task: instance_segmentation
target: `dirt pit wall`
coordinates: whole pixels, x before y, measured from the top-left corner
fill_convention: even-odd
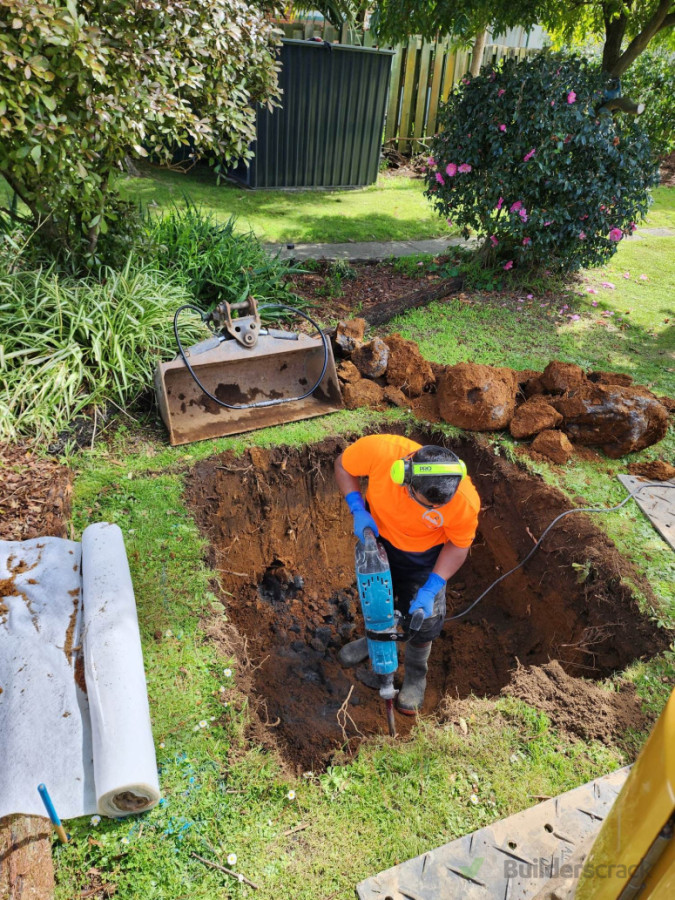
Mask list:
[[[195,465],[187,483],[190,502],[211,546],[211,564],[220,572],[229,619],[247,641],[249,655],[257,665],[254,674],[256,696],[263,699],[288,762],[303,769],[321,767],[339,747],[355,748],[364,737],[387,731],[378,691],[368,686],[368,667],[344,670],[335,659],[342,644],[364,633],[355,581],[352,518],[333,480],[333,461],[346,444],[337,437],[300,450],[279,447],[269,452],[254,448],[239,458],[227,454]],[[668,645],[668,636],[643,616],[622,577],[639,578],[589,516],[574,514],[563,519],[524,568],[505,579],[465,618],[448,622],[432,649],[424,713],[436,712],[445,697],[496,696],[508,685],[517,666],[541,665],[555,659],[571,677],[600,678],[625,667],[634,658],[653,656]],[[464,459],[481,499],[480,529],[465,565],[448,584],[448,616],[464,610],[488,585],[527,555],[547,525],[570,505],[561,493],[514,465],[494,455],[485,443],[466,441],[449,445]],[[398,715],[397,722],[402,736],[411,728],[411,719]],[[415,435],[421,443],[438,442],[438,436]]]

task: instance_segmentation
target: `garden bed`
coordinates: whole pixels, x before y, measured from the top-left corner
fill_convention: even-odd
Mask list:
[[[364,738],[386,732],[382,703],[368,681],[367,669],[344,670],[335,657],[342,644],[364,632],[354,577],[352,523],[333,479],[332,463],[345,444],[338,437],[303,449],[249,450],[242,458],[229,454],[197,463],[188,479],[188,497],[196,517],[211,544],[211,560],[226,593],[228,617],[244,640],[253,665],[252,691],[258,707],[263,700],[283,755],[291,766],[308,769],[326,766],[340,747],[353,753]],[[565,518],[526,566],[499,585],[464,619],[448,623],[433,648],[424,714],[442,713],[451,699],[472,696],[495,696],[508,687],[518,666],[541,666],[556,659],[571,680],[605,678],[638,658],[655,656],[668,646],[668,635],[644,616],[624,579],[641,582],[637,574],[588,516],[576,515]],[[480,529],[467,562],[448,585],[448,616],[464,610],[496,577],[522,560],[553,517],[571,506],[562,494],[514,464],[495,456],[486,443],[467,440],[451,445],[466,463],[483,502]],[[618,697],[593,687],[592,718],[608,723],[597,735],[608,740],[644,722],[639,703],[632,694],[621,695],[624,716],[609,715]],[[410,732],[410,719],[397,717],[401,736]],[[438,442],[438,435],[417,434],[419,442]],[[520,670],[517,682],[521,695],[528,677]],[[645,594],[652,599],[648,584],[640,584]],[[542,680],[535,668],[532,683]]]

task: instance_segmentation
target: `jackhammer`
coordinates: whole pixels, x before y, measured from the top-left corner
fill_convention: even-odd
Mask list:
[[[364,619],[368,651],[372,668],[380,680],[380,695],[385,702],[386,714],[389,732],[392,737],[396,736],[394,713],[394,700],[398,692],[394,687],[394,674],[398,667],[398,657],[396,643],[409,640],[412,632],[420,629],[425,616],[422,610],[415,610],[407,628],[402,632],[397,629],[402,614],[394,610],[393,589],[390,568],[386,552],[376,539],[372,529],[366,528],[364,532],[364,541],[357,543],[355,551],[355,566],[358,590]]]

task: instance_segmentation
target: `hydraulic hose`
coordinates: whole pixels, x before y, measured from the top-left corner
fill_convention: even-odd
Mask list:
[[[323,364],[320,375],[316,381],[309,389],[299,396],[279,398],[261,401],[255,403],[235,405],[226,403],[215,396],[202,384],[192,367],[186,355],[179,336],[178,327],[178,317],[183,310],[189,309],[195,311],[204,321],[204,316],[201,310],[193,304],[184,304],[177,309],[174,316],[174,333],[180,355],[192,378],[203,393],[219,406],[233,410],[269,407],[302,400],[311,395],[319,386],[323,380],[328,366],[329,358],[329,351],[327,338],[316,321],[299,309],[282,304],[269,304],[259,307],[259,311],[267,309],[284,309],[301,316],[311,324],[321,337],[324,355]]]
[[[626,498],[614,507],[586,508],[577,508],[565,511],[556,517],[546,528],[524,559],[489,585],[472,604],[460,613],[447,617],[444,621],[452,621],[461,618],[469,613],[495,586],[515,572],[525,564],[537,550],[548,533],[561,519],[573,513],[583,512],[588,513],[606,513],[619,510],[639,492],[649,487],[670,488],[675,488],[675,484],[668,484],[661,482],[649,482],[640,486],[628,494]]]

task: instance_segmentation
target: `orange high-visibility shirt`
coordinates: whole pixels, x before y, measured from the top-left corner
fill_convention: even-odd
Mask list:
[[[369,480],[366,498],[381,535],[402,551],[422,552],[447,541],[461,548],[469,548],[475,536],[480,508],[479,496],[469,477],[464,477],[452,499],[446,505],[429,511],[410,497],[407,486],[394,484],[389,473],[392,463],[419,449],[421,445],[405,437],[386,434],[379,434],[362,437],[349,446],[342,454],[342,463],[345,470],[354,477],[367,476]]]

